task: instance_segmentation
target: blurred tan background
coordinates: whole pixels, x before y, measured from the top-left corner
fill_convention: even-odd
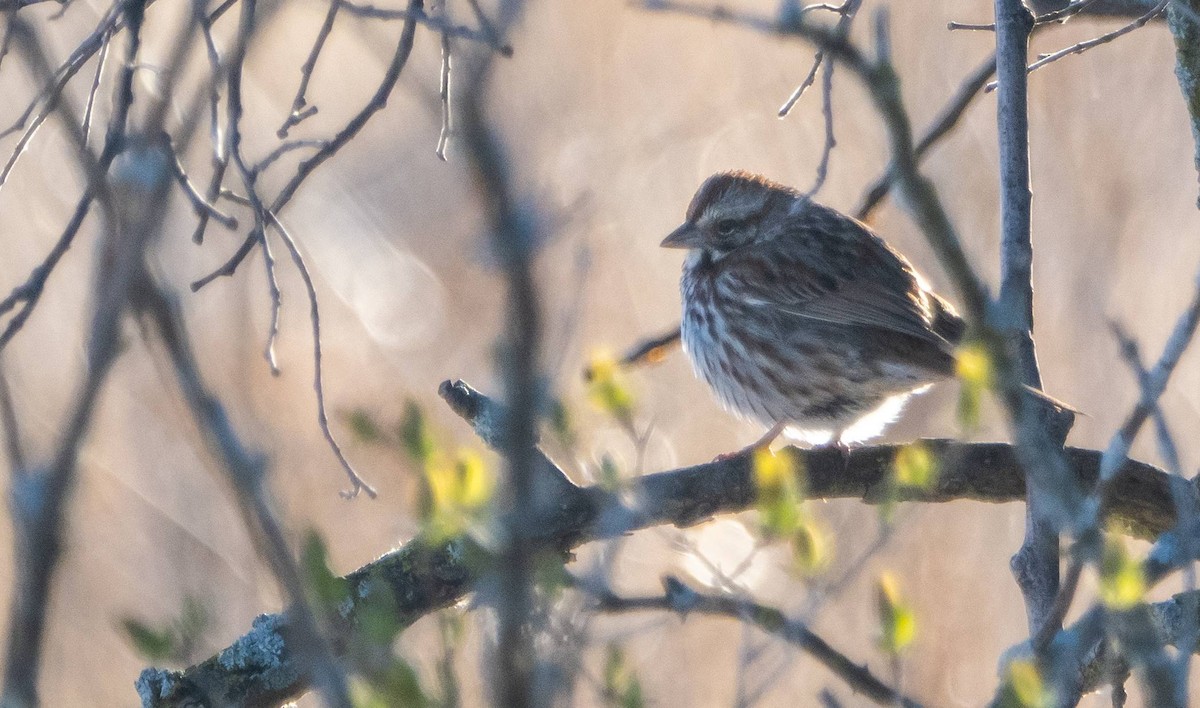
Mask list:
[[[559,393],[580,412],[581,450],[597,459],[605,450],[629,468],[634,454],[624,435],[585,402],[579,368],[597,346],[618,350],[677,321],[680,254],[657,248],[702,179],[718,169],[747,168],[805,188],[812,182],[823,139],[819,91],[810,92],[785,121],[775,111],[811,66],[812,48],[709,22],[640,11],[619,0],[532,4],[511,38],[516,56],[501,62],[490,106],[508,141],[523,193],[539,207],[547,228],[538,266],[547,325],[546,358]],[[1200,256],[1193,147],[1166,29],[1152,25],[1114,43],[1048,66],[1030,78],[1038,344],[1048,390],[1084,410],[1070,442],[1102,448],[1137,393],[1105,324],[1120,319],[1154,357],[1192,291]],[[498,390],[492,351],[502,319],[503,284],[491,266],[463,159],[452,142],[448,165],[437,160],[439,47],[436,36],[422,29],[412,59],[387,107],[351,145],[311,177],[282,216],[306,253],[321,296],[328,402],[335,413],[363,408],[394,422],[410,396],[426,405],[445,444],[476,446],[469,431],[434,396],[440,380],[461,377],[488,393]],[[201,655],[226,647],[258,613],[280,609],[273,579],[258,561],[219,472],[205,453],[159,352],[130,325],[127,351],[114,370],[82,461],[65,556],[55,587],[43,675],[45,705],[133,705],[133,681],[144,666],[118,627],[123,616],[167,623],[189,595],[207,604],[214,620]],[[184,298],[190,325],[201,342],[202,367],[245,436],[272,457],[274,491],[296,537],[312,526],[327,538],[337,572],[347,572],[408,539],[414,531],[412,465],[392,451],[355,442],[344,424],[334,421],[351,458],[381,493],[378,501],[339,499],[345,481],[315,424],[307,305],[301,283],[285,254],[277,253],[284,297],[278,380],[260,357],[268,317],[262,264],[256,252],[237,274]],[[875,644],[874,576],[890,568],[918,612],[919,638],[902,662],[904,690],[934,706],[979,705],[991,697],[999,652],[1026,636],[1023,606],[1007,565],[1022,536],[1024,507],[960,503],[900,510],[898,534],[817,618],[815,628],[853,658],[891,675]],[[860,700],[807,657],[728,621],[643,615],[594,620],[587,667],[597,677],[607,641],[622,641],[653,705],[733,706],[742,642],[769,647],[742,678],[749,689],[771,680],[758,706],[814,705],[826,686],[849,706]],[[53,450],[70,395],[84,368],[83,332],[96,225],[89,221],[24,331],[3,355],[31,457],[42,460]],[[946,21],[988,21],[991,2],[890,2],[896,61],[916,127],[923,127],[990,48],[991,34],[945,31]],[[0,193],[0,291],[20,283],[59,235],[81,186],[56,127],[48,126]],[[647,469],[694,463],[750,442],[760,431],[726,416],[679,355],[634,375],[642,422],[655,421]],[[998,240],[994,96],[984,96],[925,163],[982,274],[996,283]],[[281,4],[253,47],[246,79],[248,152],[260,157],[272,147],[327,5],[306,0]],[[321,112],[292,133],[296,137],[326,137],[367,99],[391,54],[400,25],[341,18],[308,90]],[[882,130],[859,85],[839,70],[834,91],[838,147],[820,200],[849,212],[887,161]],[[203,247],[189,242],[195,216],[177,193],[157,260],[166,279],[180,289],[222,262],[243,238],[213,224]],[[619,547],[620,591],[655,592],[664,573],[687,574],[696,564],[677,548],[678,530],[643,531]],[[876,538],[877,510],[851,501],[812,504],[836,538],[835,576]],[[1164,401],[1190,473],[1200,450],[1189,433],[1200,425],[1200,367],[1189,353]],[[956,435],[953,384],[919,398],[885,439]],[[889,201],[873,224],[954,300],[930,250],[898,205]],[[758,597],[792,612],[804,607],[805,585],[787,574],[779,555],[766,552],[746,580]],[[63,19],[38,22],[58,60],[94,25],[105,6],[76,0]],[[729,567],[740,561],[746,536],[724,520],[682,533]],[[8,125],[32,93],[12,56],[0,72],[0,123]],[[1034,50],[1056,49],[1115,27],[1118,21],[1078,20],[1039,35]],[[432,667],[437,625],[427,618],[401,637],[402,652],[424,669]],[[484,701],[478,652],[471,648],[461,667],[468,706]],[[12,566],[11,526],[0,527],[0,605],[8,607]],[[186,159],[199,184],[207,181],[208,158],[199,140]],[[578,706],[601,703],[595,682],[583,679],[572,698]],[[166,61],[165,29],[145,47],[144,63]],[[295,166],[287,159],[262,179],[272,195]],[[854,36],[863,40],[879,2],[865,3]],[[994,411],[977,438],[1003,438],[1004,429]],[[149,29],[171,27],[166,7],[154,6]],[[1137,458],[1159,463],[1149,437],[1134,447]],[[469,644],[476,648],[489,623],[473,616]],[[774,13],[775,2],[741,0],[736,7]],[[70,94],[82,105],[90,63]],[[139,72],[139,91],[155,91],[153,72]],[[207,68],[198,50],[191,69]],[[102,119],[111,93],[100,93]]]

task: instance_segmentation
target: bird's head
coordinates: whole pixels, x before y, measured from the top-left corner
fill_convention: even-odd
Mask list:
[[[794,190],[760,176],[740,171],[719,173],[707,179],[695,194],[688,209],[684,223],[664,239],[661,245],[667,248],[681,248],[705,251],[715,260],[741,247],[773,237],[771,224],[777,224],[780,220],[767,218],[776,213],[785,215],[792,207],[799,195]]]

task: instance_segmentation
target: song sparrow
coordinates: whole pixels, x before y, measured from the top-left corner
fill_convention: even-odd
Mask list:
[[[742,172],[718,173],[704,182],[690,203],[685,222],[662,242],[663,247],[688,249],[681,280],[683,307],[682,342],[695,370],[711,387],[727,409],[771,427],[758,445],[767,444],[785,430],[816,444],[828,442],[842,445],[876,435],[894,418],[910,395],[954,374],[954,347],[964,334],[964,322],[947,302],[934,293],[906,260],[864,224],[810,200],[793,189],[760,176]]]

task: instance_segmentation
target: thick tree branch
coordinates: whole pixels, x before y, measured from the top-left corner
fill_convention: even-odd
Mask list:
[[[533,543],[563,552],[595,540],[618,537],[632,531],[665,524],[687,527],[717,515],[754,509],[756,494],[750,462],[744,456],[635,478],[619,493],[571,484],[556,465],[536,450],[532,470],[535,493],[527,526],[534,534]],[[202,697],[215,704],[273,706],[308,689],[308,678],[301,675],[287,638],[291,619],[287,612],[258,618],[251,632],[217,655],[180,673],[148,669],[139,681],[156,686],[155,698],[144,703],[148,706],[181,706]],[[365,599],[385,590],[391,595],[402,627],[462,599],[485,569],[471,553],[473,545],[466,536],[433,545],[420,537],[346,576],[348,593],[342,603],[345,635],[333,639],[335,651],[344,649]],[[938,481],[929,488],[900,488],[897,493],[901,501],[933,503],[968,500],[998,503],[1024,500],[1024,477],[1011,444],[925,441],[940,470]],[[791,450],[803,464],[807,497],[816,499],[849,498],[877,504],[893,498],[892,467],[898,444],[856,448],[845,461],[837,450]],[[1152,539],[1176,525],[1168,475],[1146,463],[1127,461],[1107,491],[1104,505],[1109,518],[1137,537]],[[461,382],[445,382],[439,391],[443,399],[469,423],[484,442],[495,447],[502,442],[504,410],[499,404]],[[1082,485],[1093,485],[1098,477],[1101,452],[1067,447],[1066,454],[1072,473]]]

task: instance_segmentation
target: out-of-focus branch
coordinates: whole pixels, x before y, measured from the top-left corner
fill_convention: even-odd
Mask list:
[[[537,546],[565,551],[595,540],[618,537],[636,530],[664,524],[690,526],[719,514],[750,510],[758,500],[750,460],[744,456],[638,477],[617,493],[597,487],[575,487],[548,458],[534,450],[531,472],[540,490],[525,522]],[[1024,500],[1024,476],[1011,444],[924,441],[941,473],[930,488],[895,488],[891,472],[899,445],[857,447],[845,459],[837,450],[788,450],[800,460],[805,476],[802,488],[811,499],[853,498],[876,504],[891,500],[936,503],[964,500],[999,503]],[[214,657],[181,672],[146,670],[143,680],[168,688],[146,706],[183,706],[202,699],[215,704],[273,705],[305,691],[309,681],[298,672],[294,651],[286,639],[290,615],[261,616],[250,633]],[[434,545],[419,538],[346,576],[349,586],[344,600],[346,625],[351,625],[364,597],[384,587],[394,598],[398,621],[405,627],[428,613],[457,602],[470,592],[482,569],[466,551],[472,544],[467,536]],[[1127,461],[1106,493],[1103,507],[1108,519],[1140,538],[1154,538],[1175,526],[1169,476],[1146,463]],[[466,420],[486,444],[501,447],[507,414],[499,404],[461,382],[445,382],[438,392],[451,408]],[[1067,447],[1071,472],[1081,485],[1093,484],[1098,476],[1100,452]],[[334,648],[347,644],[343,637],[334,637]]]
[[[947,136],[977,97],[995,72],[995,58],[994,53],[967,76],[950,100],[926,128],[914,147],[914,155],[918,162],[924,158],[931,148]],[[866,189],[858,207],[854,210],[854,216],[861,220],[869,219],[876,208],[891,190],[895,179],[891,170],[887,169]]]
[[[1194,160],[1200,181],[1200,21],[1196,21],[1200,14],[1200,0],[1177,0],[1168,5],[1167,14],[1167,23],[1173,35],[1176,49],[1176,75],[1182,91],[1190,118],[1195,147]]]
[[[160,204],[165,178],[150,171],[118,205],[108,185],[107,170],[126,142],[126,120],[132,99],[133,66],[140,47],[144,2],[129,0],[122,5],[128,36],[104,148],[98,161],[86,149],[80,125],[64,96],[56,106],[75,148],[75,155],[88,179],[88,187],[65,234],[55,248],[61,258],[95,198],[101,199],[107,228],[103,264],[96,268],[96,285],[88,343],[88,368],[74,401],[53,459],[44,467],[26,468],[13,477],[10,504],[12,509],[17,562],[9,619],[2,705],[38,706],[37,684],[50,591],[61,552],[67,505],[74,486],[78,457],[108,372],[119,353],[120,320],[139,287],[143,251],[159,228],[162,210],[146,208],[146,200]],[[22,20],[10,16],[12,36],[37,76],[51,76],[43,47]],[[0,341],[6,341],[20,326],[36,301],[36,293],[8,326]]]
[[[853,690],[880,705],[918,708],[920,704],[887,684],[870,672],[866,666],[857,664],[807,627],[805,623],[791,619],[778,609],[756,603],[747,598],[702,593],[688,587],[677,579],[669,577],[664,580],[665,593],[661,596],[621,597],[605,590],[594,593],[598,610],[606,612],[627,612],[652,610],[677,612],[681,617],[691,613],[729,617],[747,622],[800,648],[844,681]]]
[[[530,707],[549,705],[547,692],[539,691],[534,681],[537,657],[530,625],[536,528],[530,522],[534,505],[537,422],[543,399],[541,364],[542,322],[541,303],[532,271],[538,241],[537,215],[520,202],[513,185],[512,170],[502,139],[489,118],[486,105],[495,63],[491,54],[480,58],[464,72],[461,108],[461,145],[472,173],[476,193],[489,225],[491,251],[500,263],[507,285],[505,324],[498,346],[506,409],[500,447],[506,462],[506,489],[499,502],[507,515],[502,534],[501,562],[497,569],[498,587],[494,705]],[[502,34],[520,17],[524,2],[509,0],[499,3],[496,26]]]

